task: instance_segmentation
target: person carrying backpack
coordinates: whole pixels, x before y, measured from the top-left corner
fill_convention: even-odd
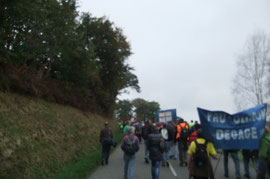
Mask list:
[[[177,127],[177,134],[176,138],[178,142],[179,157],[180,165],[181,166],[187,165],[187,163],[186,158],[187,158],[186,154],[188,147],[189,131],[189,127],[187,123],[182,119],[180,119],[180,122],[178,126]]]
[[[152,179],[157,179],[159,178],[160,168],[160,164],[163,158],[163,154],[162,154],[164,150],[164,140],[161,134],[160,132],[159,134],[159,130],[158,126],[154,126],[153,129],[153,133],[151,133],[148,137],[148,145],[150,157],[151,163],[151,169]]]
[[[142,138],[144,139],[145,151],[144,155],[145,163],[147,163],[148,165],[149,161],[149,156],[148,141],[148,135],[150,135],[151,134],[153,130],[153,125],[152,127],[151,121],[146,121],[145,124],[142,129]]]
[[[164,140],[164,148],[163,157],[162,166],[169,166],[168,159],[169,161],[169,152],[172,144],[173,138],[173,129],[166,123],[164,123],[162,129],[161,127],[160,132]]]
[[[213,179],[214,177],[212,166],[209,157],[211,156],[216,159],[216,151],[212,143],[204,139],[202,135],[202,131],[200,128],[197,132],[197,139],[191,143],[187,152],[188,154],[188,165],[189,175],[194,179],[206,179],[210,178]]]
[[[100,135],[100,139],[99,139],[102,146],[102,152],[101,165],[108,164],[109,157],[110,153],[110,150],[111,146],[116,146],[116,144],[113,140],[113,135],[112,130],[109,126],[109,123],[107,122],[105,122],[104,129],[101,130]]]
[[[139,142],[138,138],[134,135],[135,131],[135,128],[132,126],[131,125],[128,129],[128,135],[124,137],[122,141],[121,148],[123,150],[124,154],[124,179],[134,179],[135,167],[135,162],[136,158],[135,155],[137,151],[138,153],[139,147]]]

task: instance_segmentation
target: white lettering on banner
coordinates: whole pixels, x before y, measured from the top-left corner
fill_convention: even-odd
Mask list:
[[[232,130],[231,132],[231,136],[233,140],[236,140],[238,136],[237,133],[237,131],[236,130]]]
[[[235,124],[239,124],[240,122],[240,117],[238,116],[233,118]]]
[[[230,140],[230,130],[225,130],[225,132],[224,136],[225,140]]]
[[[231,120],[233,120],[234,124],[244,124],[253,122],[263,120],[265,119],[265,109],[263,109],[261,110],[248,114],[245,114],[234,116],[233,117],[225,113],[219,112],[207,112],[206,114],[206,118],[208,122],[220,123],[223,124]]]
[[[247,128],[243,130],[243,129],[234,130],[230,130],[226,129],[225,130],[219,129],[216,130],[216,139],[219,140],[237,140],[254,139],[258,139],[258,137],[256,127],[250,127],[252,128]]]
[[[227,119],[231,117],[226,115],[227,114],[222,113],[218,113],[208,112],[207,114],[207,118],[208,122],[222,123],[220,124],[222,124],[226,122],[226,118]]]
[[[244,130],[245,137],[246,139],[250,139],[250,128],[248,128]]]
[[[211,121],[212,113],[209,113],[208,111],[207,115],[207,119],[209,123]]]
[[[243,124],[257,121],[264,120],[265,118],[265,111],[266,113],[265,109],[261,109],[263,110],[260,110],[256,112],[251,113],[250,115],[246,115],[236,116],[233,118],[234,123],[237,124],[241,124],[239,123]]]
[[[257,133],[256,127],[253,127],[251,128],[252,132],[252,139],[257,139],[258,138]]]
[[[238,139],[240,140],[244,140],[245,138],[244,139],[244,134],[242,129],[241,128],[238,132]]]

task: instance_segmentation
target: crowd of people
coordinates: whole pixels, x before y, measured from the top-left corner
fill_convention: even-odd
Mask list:
[[[217,153],[214,144],[204,138],[202,130],[200,125],[197,121],[188,123],[182,119],[178,121],[173,121],[162,123],[153,123],[150,121],[145,121],[143,124],[139,123],[133,123],[130,121],[123,125],[123,137],[121,145],[124,155],[124,179],[134,179],[136,155],[140,148],[140,143],[144,142],[144,159],[146,164],[151,163],[151,174],[153,179],[159,179],[160,167],[166,167],[170,165],[169,159],[175,160],[179,159],[179,167],[187,167],[190,178],[199,179],[215,178],[213,168],[211,162],[210,157],[217,159]],[[243,161],[244,165],[244,178],[250,178],[249,165],[250,161],[252,161],[257,173],[257,179],[264,179],[268,169],[270,173],[270,132],[268,126],[265,129],[265,134],[261,142],[260,148],[257,150],[242,150]],[[116,145],[113,139],[112,132],[107,122],[106,121],[104,129],[100,132],[100,141],[103,147],[101,165],[108,164],[110,150],[110,146],[114,146]],[[241,179],[240,168],[240,162],[238,156],[239,150],[223,150],[224,162],[224,176],[229,178],[228,159],[229,154],[233,160],[235,168],[235,179]]]

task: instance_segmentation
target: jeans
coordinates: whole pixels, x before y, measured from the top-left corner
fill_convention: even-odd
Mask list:
[[[108,163],[108,160],[109,158],[111,145],[108,143],[104,141],[102,145],[102,160],[107,163]]]
[[[151,169],[152,179],[158,179],[159,178],[160,168],[160,161],[152,160],[151,163]]]
[[[225,175],[228,175],[228,157],[229,153],[230,153],[234,163],[235,167],[235,174],[237,178],[240,178],[240,164],[239,159],[237,153],[237,151],[228,151],[224,150],[224,167]]]
[[[164,163],[165,162],[169,160],[169,152],[171,144],[171,141],[164,141],[164,146],[163,159]]]
[[[173,142],[172,142],[170,150],[169,155],[170,156],[174,158],[177,158],[176,152],[177,150],[177,144]]]
[[[149,159],[149,153],[148,144],[148,140],[144,140],[145,148],[145,156],[143,156],[147,159]]]
[[[258,163],[258,157],[247,156],[243,155],[244,167],[245,174],[248,176],[250,176],[249,167],[249,162],[251,159],[255,167],[257,173],[258,171],[258,166],[259,168]]]
[[[129,155],[124,153],[124,178],[133,179],[134,179],[135,161],[136,159],[135,154],[133,155]]]

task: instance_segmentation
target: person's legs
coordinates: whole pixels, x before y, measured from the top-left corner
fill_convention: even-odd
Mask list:
[[[111,145],[110,147],[110,145],[106,145],[105,150],[105,164],[109,164],[108,163],[110,152]]]
[[[170,149],[170,153],[169,151],[170,155],[169,153],[170,157],[171,157],[175,159],[177,158],[176,153],[177,143],[172,142]]]
[[[145,155],[144,156],[146,163],[148,163],[149,157],[149,153],[148,144],[148,140],[144,140],[145,148]]]
[[[184,165],[183,152],[184,152],[183,149],[183,145],[182,141],[179,140],[178,143],[179,156],[180,166],[183,166]]]
[[[156,178],[154,179],[158,179],[159,178],[160,170],[160,161],[156,161],[155,166],[155,174]]]
[[[269,167],[267,161],[268,160],[260,159],[259,160],[259,168],[257,174],[257,178],[260,179],[265,179],[267,168]]]
[[[249,166],[249,161],[250,157],[247,155],[243,155],[244,169],[245,172],[244,176],[249,177],[250,177]]]
[[[187,166],[187,156],[188,144],[186,140],[183,144],[183,160],[185,165]]]
[[[151,160],[151,171],[152,179],[155,179],[155,165],[156,161],[155,160]]]
[[[151,165],[151,169],[152,179],[158,179],[159,178],[160,168],[160,161],[156,161],[152,160]]]
[[[106,145],[102,144],[102,152],[101,161],[101,165],[104,165],[105,164],[106,156],[107,155],[106,152]]]
[[[258,172],[259,168],[259,161],[258,156],[253,156],[252,158],[253,164],[255,168],[256,172]]]
[[[224,176],[227,177],[228,177],[228,154],[230,154],[226,151],[224,151]]]
[[[124,153],[124,178],[127,179],[128,178],[128,174],[129,162],[129,157],[130,159],[129,155],[128,155]]]
[[[235,172],[236,178],[240,178],[240,163],[237,152],[231,152],[231,154],[235,167]]]
[[[169,141],[164,141],[164,146],[163,159],[163,163],[161,163],[165,165],[169,159]]]
[[[128,177],[129,175],[128,179],[134,179],[135,167],[135,163],[136,159],[135,154],[131,156],[130,155],[129,166],[129,174]]]

